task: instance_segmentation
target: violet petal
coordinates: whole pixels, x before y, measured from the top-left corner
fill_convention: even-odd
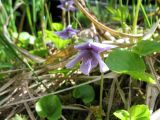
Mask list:
[[[89,44],[90,46],[89,42],[85,43],[79,45],[75,45],[75,47],[73,48],[80,50],[85,50],[89,49]]]
[[[72,26],[70,25],[68,25],[67,28],[61,31],[55,32],[53,32],[61,38],[64,39],[72,38],[71,37],[79,32],[79,30],[72,29]]]
[[[93,42],[89,44],[91,44],[91,47],[94,51],[99,53],[105,51],[105,50],[109,50],[118,46],[113,45],[105,44],[94,42]]]
[[[83,53],[83,51],[81,52],[74,58],[68,63],[66,65],[67,68],[71,68],[79,61],[81,61],[82,57],[86,54],[85,50]]]
[[[92,52],[93,56],[96,58],[99,64],[101,74],[102,73],[103,73],[109,70],[108,66],[106,65],[99,54],[93,51]]]
[[[60,32],[53,32],[62,39],[68,39],[69,38],[67,32],[63,31],[58,31]]]
[[[91,69],[95,68],[98,64],[98,62],[96,58],[94,57],[92,57],[91,65]]]
[[[88,61],[84,60],[83,59],[81,66],[80,65],[80,70],[81,70],[83,74],[88,75],[89,75],[89,74],[91,70],[91,59],[86,60]]]

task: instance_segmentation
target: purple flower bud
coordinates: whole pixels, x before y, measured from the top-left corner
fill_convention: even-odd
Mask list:
[[[70,11],[74,12],[76,9],[74,5],[74,1],[72,0],[60,0],[60,2],[61,4],[57,6],[59,8],[66,11]]]
[[[67,25],[69,26],[64,30],[62,31],[54,32],[54,33],[63,39],[67,39],[70,38],[75,35],[80,31],[78,30],[73,29],[71,25]]]
[[[50,49],[54,47],[54,45],[52,41],[47,41],[46,43],[46,47]]]
[[[76,45],[75,47],[78,51],[79,49],[79,54],[66,65],[67,68],[72,68],[77,62],[82,61],[82,63],[80,67],[80,69],[84,74],[89,75],[90,71],[94,68],[99,64],[101,74],[102,73],[103,73],[109,70],[109,69],[102,59],[99,53],[103,52],[104,51],[109,50],[118,46],[105,44],[94,42],[88,42],[80,45]]]

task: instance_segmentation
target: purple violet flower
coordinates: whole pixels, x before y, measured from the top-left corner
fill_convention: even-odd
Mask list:
[[[61,38],[64,39],[66,39],[70,38],[79,32],[79,30],[77,30],[73,29],[71,25],[68,25],[66,29],[62,31],[55,32],[53,32]]]
[[[94,42],[88,42],[80,45],[76,45],[75,47],[78,51],[79,49],[79,54],[66,65],[67,68],[72,68],[78,61],[82,61],[82,63],[80,67],[80,69],[85,75],[89,75],[90,71],[94,68],[99,64],[101,74],[102,73],[103,73],[109,70],[109,69],[102,59],[100,55],[101,52],[112,49],[113,48],[117,47],[118,46],[105,44]]]
[[[60,2],[61,4],[57,6],[59,8],[65,11],[70,11],[74,12],[76,9],[74,5],[74,1],[72,0],[60,0]]]

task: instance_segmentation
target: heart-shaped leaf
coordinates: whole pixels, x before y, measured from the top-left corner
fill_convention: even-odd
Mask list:
[[[90,85],[85,85],[80,87],[79,87],[73,90],[73,97],[77,98],[81,98],[84,103],[87,104],[93,101],[95,97],[95,93],[93,87]]]
[[[121,73],[125,73],[129,71],[131,71],[144,72],[146,68],[145,65],[145,64],[142,58],[137,54],[132,52],[132,51],[122,49],[119,49],[115,50],[111,52],[106,60],[106,62],[109,68],[114,71]]]
[[[116,72],[121,73],[127,74],[133,77],[134,78],[139,80],[144,81],[151,83],[155,83],[154,79],[153,78],[150,74],[146,73],[145,72],[145,68],[146,70],[145,64],[142,58],[137,54],[132,51],[124,49],[118,49],[116,50],[115,50],[111,52],[106,60],[106,63],[111,70]]]
[[[48,95],[50,96],[46,96],[42,98],[39,100],[38,101],[35,106],[36,111],[40,117],[49,119],[50,120],[58,120],[60,118],[62,111],[61,103],[59,99],[56,95]]]

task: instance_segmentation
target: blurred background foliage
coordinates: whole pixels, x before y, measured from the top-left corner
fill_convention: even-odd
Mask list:
[[[50,55],[49,50],[46,44],[50,43],[54,44],[53,48],[57,50],[62,50],[72,43],[72,39],[68,40],[63,40],[53,32],[63,30],[66,24],[68,24],[68,19],[64,24],[63,18],[68,16],[63,16],[62,10],[56,7],[61,3],[57,0],[0,0],[0,61],[0,72],[7,70],[11,70],[23,68],[27,66],[28,69],[28,66],[25,61],[24,53],[26,54],[28,53],[35,56],[40,58],[45,59]],[[119,30],[127,33],[131,33],[134,27],[133,22],[135,18],[136,10],[137,0],[86,0],[86,4],[88,8],[97,18],[108,26]],[[139,17],[137,21],[139,29],[143,31],[151,27],[158,19],[160,10],[159,9],[160,4],[159,0],[143,0],[140,8]],[[76,12],[71,13],[71,23],[74,29],[83,29],[91,26],[90,22],[81,12],[77,10]],[[69,74],[75,70],[69,71],[65,69],[61,69],[63,70],[52,71],[52,73],[57,72],[55,73],[60,73]],[[0,83],[2,83],[8,76],[4,74],[0,74]],[[29,60],[29,65],[37,66],[36,62]],[[21,116],[17,115],[13,120],[17,120],[16,118],[20,118]]]
[[[23,60],[24,60],[23,55],[18,48],[22,48],[33,55],[40,56],[38,57],[46,58],[49,54],[49,48],[45,45],[48,43],[53,43],[55,49],[62,49],[66,47],[66,45],[70,44],[72,40],[66,41],[62,40],[61,38],[54,34],[54,31],[58,31],[63,30],[65,24],[63,21],[64,18],[62,10],[56,7],[61,3],[57,0],[0,0],[0,14],[1,12],[0,19],[0,50],[0,69],[2,70],[10,68],[12,69],[19,66],[20,67],[24,65]],[[132,22],[136,13],[136,7],[137,1],[135,0],[129,1],[131,0],[86,0],[86,4],[90,11],[94,13],[97,18],[104,23],[113,28],[119,29],[122,31],[130,33],[133,29]],[[138,21],[138,25],[140,28],[143,27],[143,30],[151,27],[154,22],[159,18],[153,16],[159,13],[159,0],[143,0],[140,9],[139,17]],[[90,22],[82,13],[78,11],[71,13],[71,22],[74,28],[77,28],[80,22],[82,29],[90,26]],[[33,64],[35,62],[30,62]]]

